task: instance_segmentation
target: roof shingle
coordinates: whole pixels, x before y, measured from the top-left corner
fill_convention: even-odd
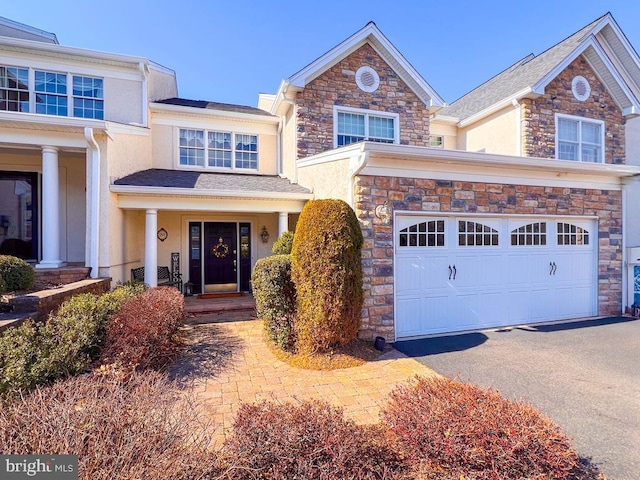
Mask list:
[[[274,116],[265,111],[255,107],[206,101],[204,100],[194,100],[174,97],[161,100],[157,100],[156,103],[206,109],[232,112],[252,114],[257,115]]]
[[[115,181],[114,185],[121,185],[145,187],[159,187],[201,190],[221,190],[243,192],[271,192],[275,195],[282,193],[305,194],[311,194],[310,190],[292,183],[288,179],[277,176],[256,175],[250,174],[208,173],[193,171],[187,171],[160,169],[148,169],[128,175]]]

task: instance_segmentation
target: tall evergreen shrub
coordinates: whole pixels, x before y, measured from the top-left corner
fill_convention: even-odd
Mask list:
[[[355,212],[344,201],[329,199],[308,202],[300,215],[292,248],[292,277],[297,293],[296,324],[297,347],[300,351],[310,353],[329,349],[334,346],[347,344],[356,337],[360,327],[363,300],[361,252],[363,237]]]

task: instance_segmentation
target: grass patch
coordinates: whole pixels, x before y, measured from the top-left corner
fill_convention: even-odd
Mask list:
[[[286,352],[273,343],[267,334],[263,332],[263,340],[269,347],[272,352],[277,358],[293,367],[310,370],[324,370],[326,371],[339,369],[356,367],[377,359],[383,353],[374,349],[373,343],[359,339],[355,339],[346,345],[334,349],[327,352],[321,352],[307,355],[299,353]]]

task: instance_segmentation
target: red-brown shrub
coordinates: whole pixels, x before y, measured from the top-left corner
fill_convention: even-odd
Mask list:
[[[220,473],[216,456],[207,450],[211,439],[209,426],[202,422],[192,397],[177,393],[173,385],[156,372],[148,371],[141,374],[134,372],[127,380],[114,376],[80,376],[60,381],[49,387],[39,387],[26,397],[12,401],[0,408],[0,452],[7,454],[73,454],[79,456],[79,480],[141,479],[158,480],[176,480],[210,478],[206,475]]]
[[[243,404],[236,415],[232,436],[225,442],[225,453],[235,466],[234,473],[228,478],[294,479],[382,479],[391,478],[402,470],[402,463],[386,442],[384,430],[359,426],[343,417],[342,411],[321,402],[305,402],[297,406],[289,403],[277,404],[265,402],[258,404]]]
[[[510,479],[537,478],[568,479],[578,466],[578,457],[567,438],[553,422],[529,405],[504,399],[498,392],[444,378],[418,378],[413,382],[399,387],[391,393],[391,400],[381,414],[387,426],[397,437],[400,450],[417,470],[449,473],[464,474],[466,479],[506,480]]]
[[[150,288],[126,302],[115,316],[109,320],[105,343],[100,359],[102,364],[116,364],[125,368],[136,369],[159,368],[167,364],[174,356],[180,343],[178,336],[179,328],[184,322],[184,299],[178,290],[168,287]]]

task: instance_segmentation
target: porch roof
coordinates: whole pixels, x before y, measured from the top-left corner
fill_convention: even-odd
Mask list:
[[[298,194],[302,199],[312,195],[310,190],[279,176],[254,175],[249,174],[215,173],[207,173],[195,171],[186,171],[162,169],[148,169],[131,174],[114,181],[113,186],[126,186],[174,189],[192,189],[194,194],[205,194],[209,191],[222,192],[235,192],[244,196],[257,192],[272,193],[276,196],[280,194]],[[116,187],[111,191],[119,191]],[[163,193],[169,193],[172,191],[168,190]],[[141,193],[145,190],[140,188]]]

